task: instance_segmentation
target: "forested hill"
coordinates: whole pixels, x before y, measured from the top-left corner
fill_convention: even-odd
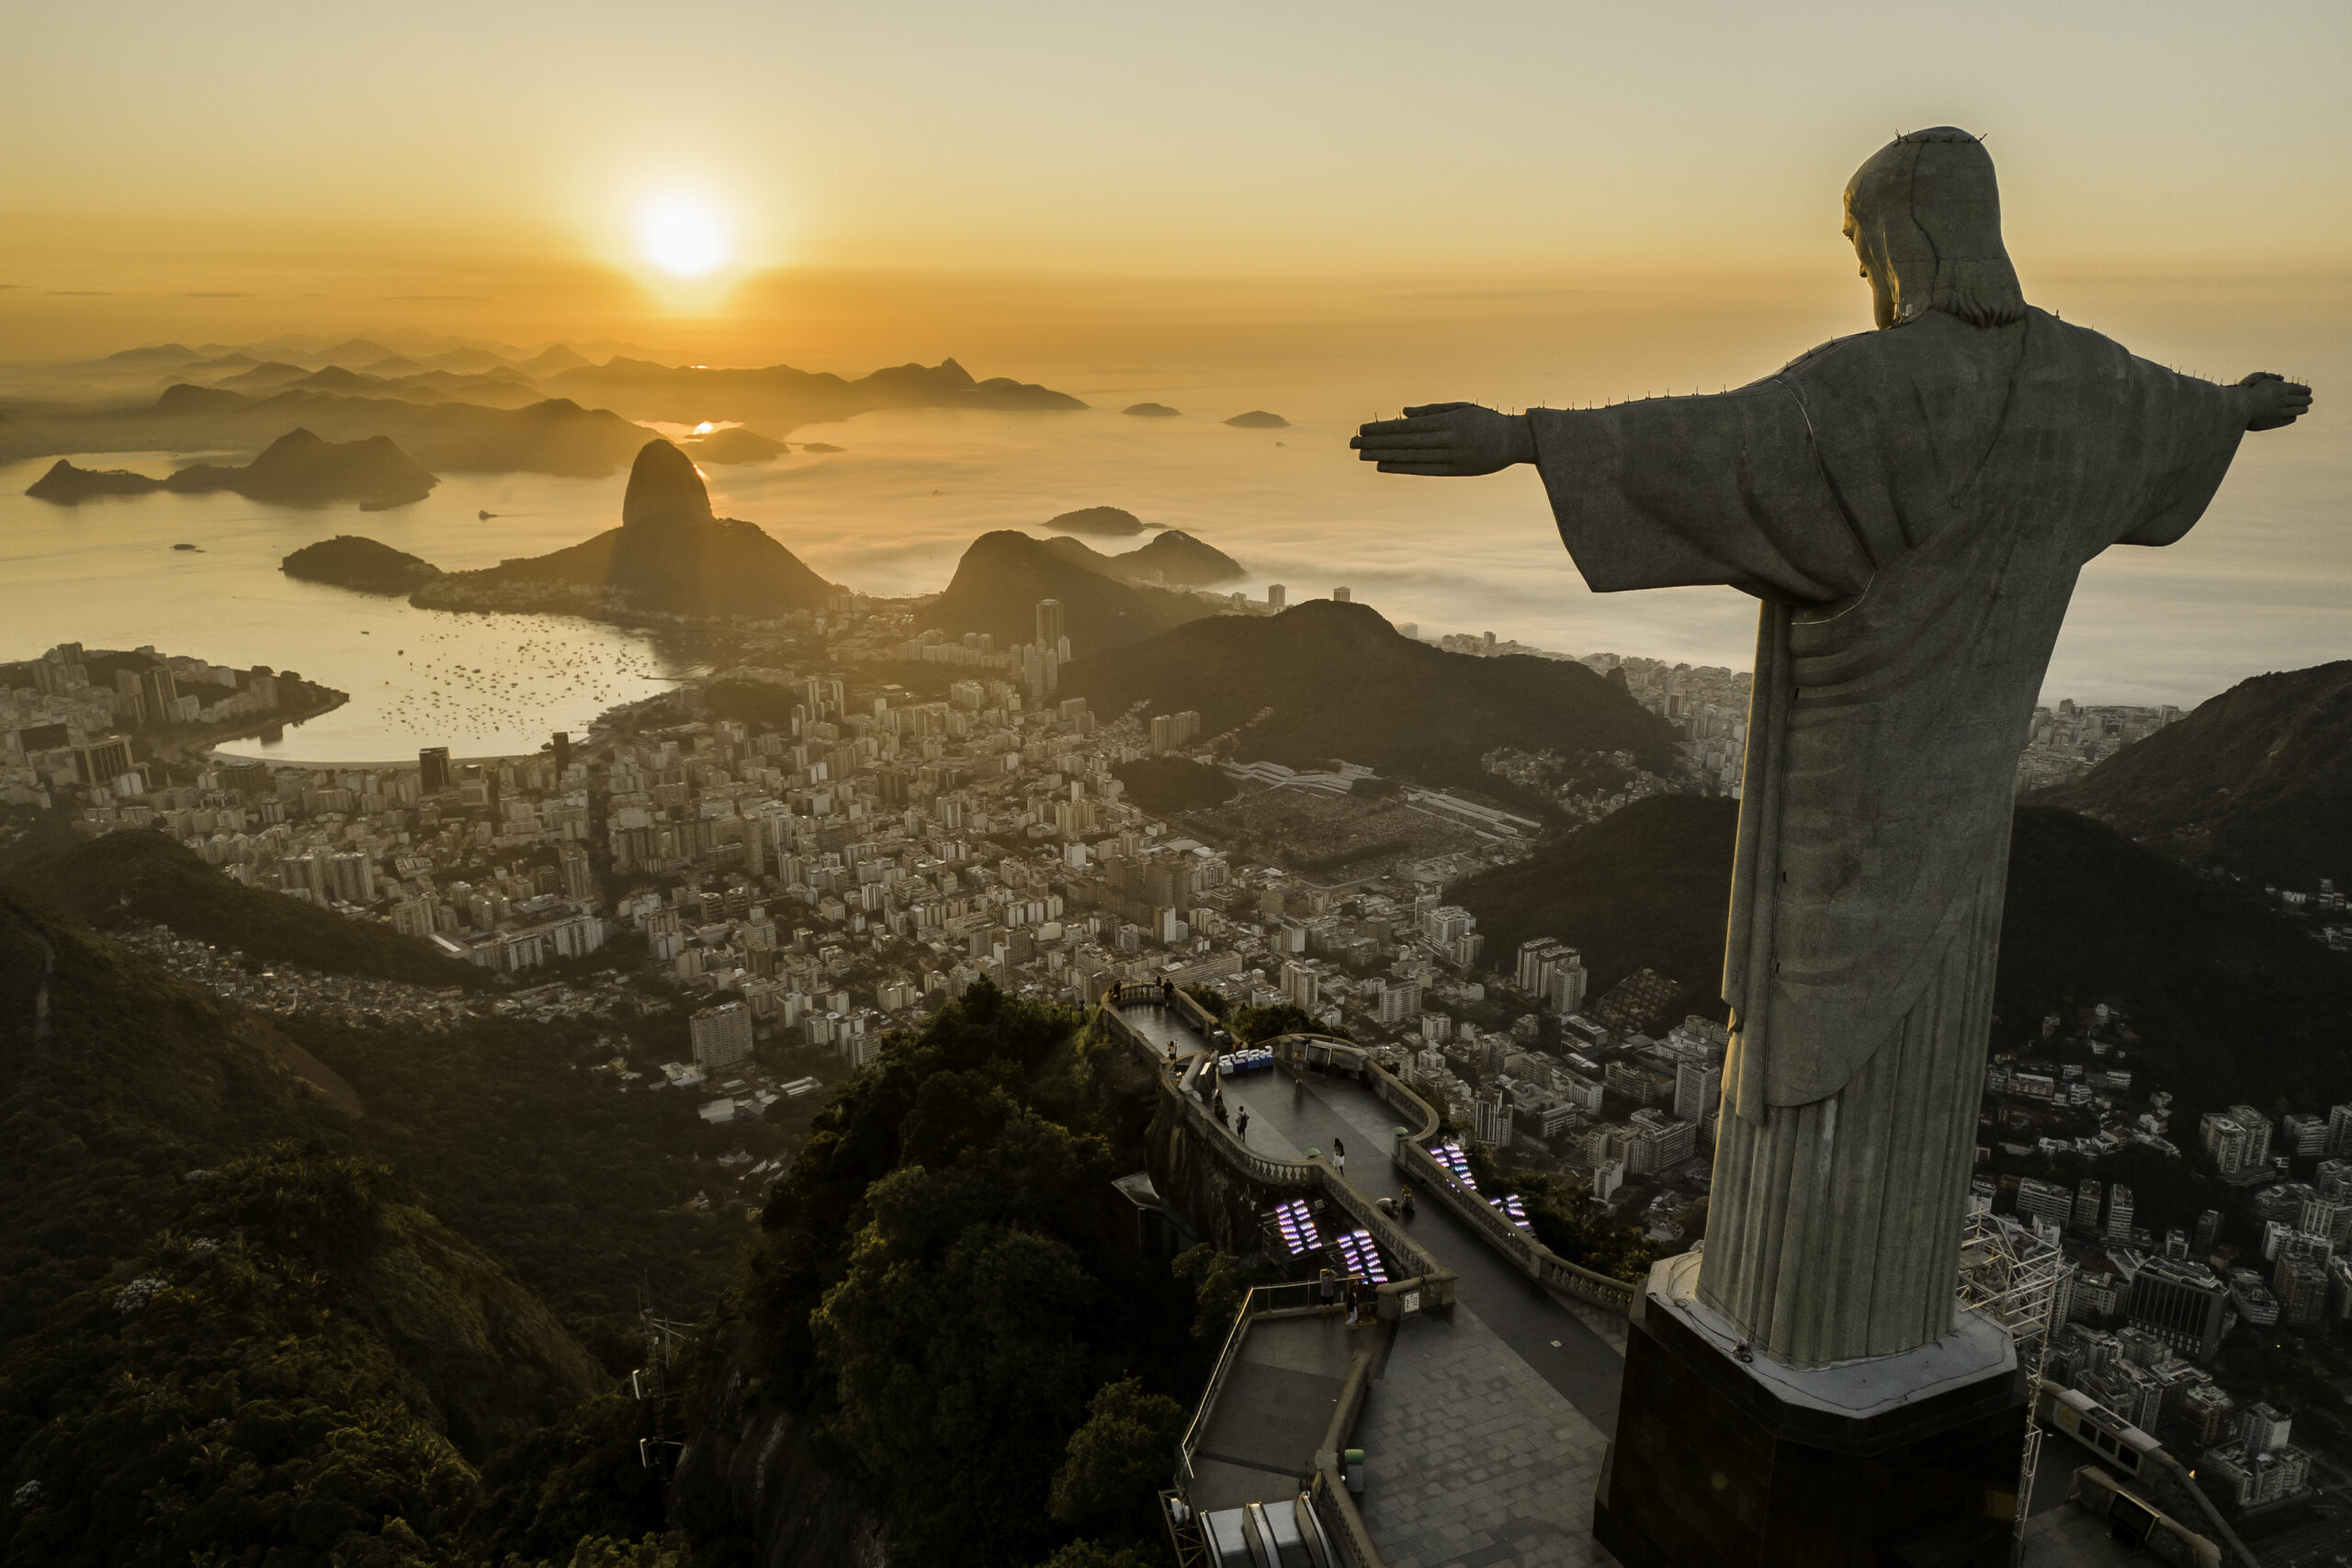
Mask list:
[[[1012,529],[982,534],[967,548],[945,592],[916,612],[917,631],[936,629],[956,638],[969,633],[988,633],[1000,652],[1035,640],[1035,606],[1041,599],[1059,601],[1075,660],[1087,660],[1216,611],[1207,600],[1125,582],[1079,560],[1064,548]]]
[[[1003,995],[982,980],[914,1035],[894,1035],[819,1117],[808,1146],[771,1194],[729,1320],[737,1331],[708,1348],[673,1495],[673,1517],[702,1538],[751,1537],[756,1562],[817,1564],[853,1560],[852,1497],[867,1500],[888,1531],[891,1561],[1016,1568],[1046,1562],[1134,1568],[1160,1559],[1155,1493],[1240,1293],[1233,1260],[1208,1267],[1199,1296],[1170,1277],[1167,1262],[1124,1244],[1110,1183],[1133,1166],[1153,1105],[1153,1070],[1117,1044],[1084,1045],[1078,1012]],[[776,1460],[815,1452],[826,1466],[802,1465],[789,1507],[774,1506]]]
[[[252,962],[289,964],[330,973],[409,982],[428,987],[481,988],[491,983],[488,971],[436,953],[424,940],[399,934],[380,923],[356,921],[278,892],[240,885],[163,833],[133,829],[85,840],[65,829],[30,832],[0,855],[0,886],[15,888],[59,918],[103,931],[148,922],[165,924],[183,937],[240,951]]]
[[[1448,897],[1476,914],[1489,961],[1507,969],[1521,941],[1549,935],[1578,948],[1589,976],[1589,996],[1595,1000],[1636,969],[1646,967],[1681,984],[1684,992],[1669,1012],[1703,1012],[1720,1021],[1726,1013],[1718,996],[1738,802],[1671,794],[1644,798],[1536,852],[1531,858],[1485,873],[1448,890]]]
[[[2043,792],[2035,800],[2097,816],[2134,838],[2193,864],[2214,864],[2285,887],[2312,891],[2321,876],[2352,887],[2352,660],[2299,671],[2256,676],[2202,704],[2187,717],[2120,750],[2076,782]]]
[[[1487,659],[1447,652],[1401,635],[1368,605],[1313,600],[1272,617],[1226,615],[1192,623],[1128,648],[1083,655],[1062,673],[1062,693],[1088,697],[1095,712],[1108,716],[1143,701],[1153,714],[1197,710],[1206,736],[1241,728],[1238,758],[1308,767],[1339,759],[1438,783],[1497,789],[1479,759],[1497,746],[1561,754],[1630,752],[1642,767],[1665,774],[1676,767],[1675,736],[1665,722],[1581,663],[1519,656]]]
[[[2140,1066],[2149,1084],[2176,1094],[2175,1132],[2208,1110],[2237,1102],[2320,1110],[2352,1096],[2352,1056],[2341,1044],[2352,1024],[2352,959],[2314,943],[2305,929],[2228,884],[2202,877],[2075,812],[2028,807],[2016,815],[1996,991],[1994,1049],[2018,1048],[2035,1039],[2043,1016],[2107,1002],[2126,1010],[2142,1042]],[[1552,936],[1584,951],[1596,995],[1643,964],[1684,984],[1683,1008],[1724,1016],[1719,992],[1737,802],[1664,795],[1639,801],[1519,863],[1462,884],[1450,896],[1477,915],[1491,954],[1506,954],[1527,936]]]
[[[386,1167],[335,1151],[361,1104],[346,1082],[277,1031],[0,896],[0,1562],[69,1564],[188,1561],[209,1551],[228,1561],[311,1562],[462,1534],[481,1495],[474,1466],[597,1391],[605,1375],[539,1302],[497,1263],[436,1220]],[[34,997],[47,985],[49,1029],[36,1025]]]

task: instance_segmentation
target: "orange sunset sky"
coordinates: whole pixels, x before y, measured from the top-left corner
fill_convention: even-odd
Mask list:
[[[190,343],[402,327],[520,343],[609,338],[685,358],[843,369],[955,354],[981,372],[1042,378],[1133,357],[1316,358],[1340,378],[1365,353],[1496,382],[1498,396],[1639,393],[1642,377],[1722,379],[1813,328],[1850,331],[1860,304],[1837,213],[1845,175],[1896,129],[1951,121],[1988,133],[2004,178],[2008,233],[2031,294],[2188,321],[2175,353],[2308,347],[2304,364],[2340,354],[2352,255],[2352,6],[2314,5],[1639,6],[719,4],[653,8],[601,4],[101,4],[13,7],[1,29],[12,80],[0,100],[0,359],[69,357],[174,337]],[[702,277],[674,276],[648,258],[647,211],[663,203],[718,260]],[[1564,333],[1586,340],[1579,371],[1536,372]]]

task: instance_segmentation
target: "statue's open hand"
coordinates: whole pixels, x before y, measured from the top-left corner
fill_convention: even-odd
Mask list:
[[[2256,372],[2237,384],[2247,395],[2247,430],[2265,431],[2287,426],[2310,409],[2313,398],[2310,387],[2288,381],[2273,372]]]
[[[1490,474],[1518,463],[1536,460],[1532,431],[1525,415],[1507,415],[1474,403],[1451,402],[1408,407],[1404,418],[1365,423],[1350,444],[1363,461],[1376,463],[1380,472],[1459,477]]]

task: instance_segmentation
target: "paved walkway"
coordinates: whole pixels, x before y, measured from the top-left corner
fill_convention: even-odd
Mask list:
[[[1539,1288],[1442,1203],[1424,1194],[1408,1226],[1417,1240],[1457,1276],[1456,1303],[1450,1313],[1405,1319],[1376,1372],[1352,1442],[1367,1453],[1362,1516],[1392,1568],[1486,1568],[1491,1564],[1578,1568],[1615,1562],[1590,1540],[1592,1498],[1608,1437],[1614,1430],[1624,1325],[1597,1311],[1581,1313]],[[1279,1070],[1238,1074],[1223,1085],[1229,1111],[1250,1109],[1247,1142],[1261,1153],[1294,1159],[1345,1143],[1349,1181],[1368,1195],[1392,1194],[1402,1182],[1391,1159],[1396,1119],[1394,1110],[1352,1081],[1309,1073],[1302,1086]]]
[[[1125,1022],[1150,1041],[1156,1052],[1163,1052],[1170,1042],[1174,1041],[1180,1057],[1206,1050],[1207,1043],[1199,1032],[1170,1009],[1155,1005],[1122,1008],[1118,1010]]]
[[[1378,1348],[1380,1329],[1374,1323],[1351,1330],[1338,1314],[1255,1320],[1195,1455],[1195,1478],[1189,1494],[1193,1506],[1204,1513],[1295,1494],[1313,1468],[1356,1350]]]
[[[1359,1503],[1367,1528],[1391,1568],[1486,1568],[1494,1564],[1586,1568],[1616,1561],[1590,1539],[1593,1497],[1606,1446],[1603,1433],[1505,1343],[1473,1305],[1464,1292],[1449,1314],[1406,1318],[1357,1424],[1354,1443],[1365,1450],[1365,1490]]]

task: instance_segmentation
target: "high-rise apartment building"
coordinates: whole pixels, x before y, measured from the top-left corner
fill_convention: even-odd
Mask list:
[[[2132,1241],[2134,1205],[2132,1190],[2123,1183],[2118,1182],[2110,1185],[2108,1197],[2108,1213],[2105,1235],[2109,1241],[2127,1245]]]
[[[1067,633],[1065,608],[1060,600],[1049,598],[1037,601],[1035,612],[1035,643],[1042,649],[1058,652]]]
[[[104,785],[130,772],[133,766],[129,739],[120,737],[104,737],[73,748],[77,779],[85,785]]]
[[[2071,1224],[2077,1230],[2090,1232],[2098,1229],[2103,1192],[2102,1184],[2095,1179],[2086,1177],[2078,1185]]]
[[[2250,1106],[2236,1105],[2224,1111],[2206,1112],[2199,1123],[2199,1139],[2215,1161],[2223,1180],[2239,1185],[2249,1185],[2266,1179],[2270,1174],[2269,1155],[2273,1128],[2268,1119]]]
[[[749,1060],[752,1051],[752,1021],[749,1011],[741,1001],[729,1001],[701,1010],[689,1019],[694,1062],[710,1075],[729,1070]]]
[[[1717,1108],[1721,1099],[1722,1071],[1720,1066],[1692,1061],[1678,1064],[1673,1110],[1675,1118],[1696,1125],[1704,1122],[1708,1112]]]
[[[2062,1227],[2069,1222],[2073,1209],[2073,1194],[2063,1186],[2026,1177],[2018,1182],[2016,1202],[2017,1212],[2021,1215],[2046,1221]]]
[[[2331,1155],[2352,1154],[2352,1101],[2332,1106],[2328,1118],[2327,1152]]]
[[[588,899],[594,894],[590,855],[585,845],[574,842],[561,845],[557,852],[563,895],[568,898],[576,901]],[[758,829],[754,822],[752,835],[756,837]]]
[[[1277,610],[1285,606],[1287,591],[1283,584],[1270,584],[1267,590],[1267,604]]]
[[[1177,750],[1194,738],[1200,730],[1200,716],[1197,711],[1188,710],[1178,714],[1155,716],[1149,721],[1150,748],[1157,754]]]
[[[1586,991],[1586,975],[1578,951],[1548,937],[1523,941],[1519,949],[1515,978],[1519,990],[1545,1003],[1563,1015],[1580,1010]]]
[[[2133,1280],[2127,1310],[2132,1325],[2155,1336],[2175,1351],[2198,1362],[2208,1361],[2219,1348],[2230,1309],[2228,1285],[2203,1265],[2157,1258],[2144,1263]]]
[[[453,778],[449,749],[446,747],[423,748],[419,752],[420,791],[426,795],[439,795],[452,787]]]
[[[2280,1123],[2282,1151],[2298,1157],[2318,1157],[2328,1154],[2328,1122],[2320,1117],[2304,1114],[2290,1113],[2282,1117]]]

